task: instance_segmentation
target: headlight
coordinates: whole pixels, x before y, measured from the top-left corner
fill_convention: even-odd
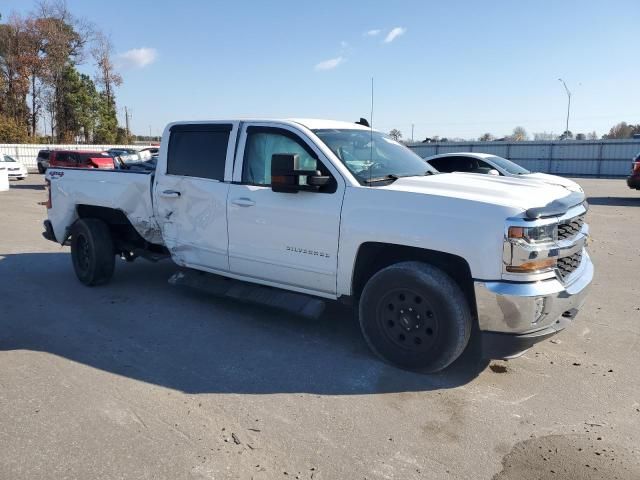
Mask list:
[[[556,222],[544,225],[534,226],[508,226],[504,250],[504,264],[506,272],[517,274],[539,274],[553,271],[557,265],[557,255],[552,252],[557,248],[556,244],[558,237]]]
[[[552,241],[557,241],[557,224],[550,224],[536,227],[529,227],[513,226],[508,228],[508,238],[511,240],[522,240],[532,244],[554,242]]]

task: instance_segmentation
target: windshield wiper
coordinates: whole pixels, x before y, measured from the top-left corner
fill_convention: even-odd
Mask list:
[[[376,183],[385,182],[389,182],[391,183],[400,178],[398,175],[393,174],[389,174],[383,177],[379,177],[368,179],[363,179],[363,183],[370,185]]]

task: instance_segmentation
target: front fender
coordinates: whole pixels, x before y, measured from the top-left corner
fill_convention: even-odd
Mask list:
[[[352,295],[353,272],[358,251],[361,245],[367,242],[385,243],[432,250],[461,257],[468,263],[472,278],[500,280],[502,272],[502,254],[505,219],[521,213],[517,208],[471,200],[419,193],[394,191],[385,189],[352,187],[347,188],[341,218],[337,287],[338,295]]]

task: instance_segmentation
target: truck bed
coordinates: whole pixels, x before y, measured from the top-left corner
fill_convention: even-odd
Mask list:
[[[147,241],[156,244],[162,244],[162,235],[154,217],[152,198],[152,185],[154,176],[152,172],[128,170],[109,170],[66,168],[53,167],[47,170],[47,178],[50,182],[52,204],[56,207],[49,210],[49,218],[52,224],[55,237],[59,243],[64,243],[68,236],[68,229],[76,219],[78,206],[85,205],[110,208],[122,211],[139,234]]]

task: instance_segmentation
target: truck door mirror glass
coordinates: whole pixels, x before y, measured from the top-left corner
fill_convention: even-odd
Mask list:
[[[274,192],[287,193],[295,193],[299,191],[317,191],[319,188],[328,184],[330,180],[330,176],[324,176],[317,170],[312,168],[314,165],[309,164],[301,165],[299,154],[273,154],[271,160],[271,187]]]

